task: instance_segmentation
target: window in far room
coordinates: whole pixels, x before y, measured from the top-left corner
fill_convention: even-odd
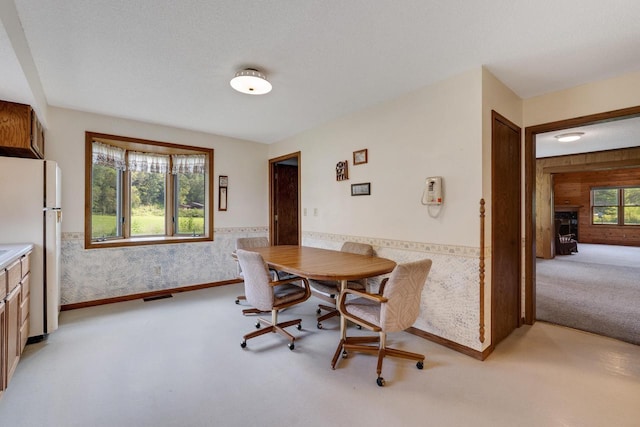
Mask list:
[[[593,188],[591,192],[592,225],[614,225],[629,226],[640,225],[640,187],[607,187],[605,188]]]
[[[202,148],[86,132],[86,158],[85,247],[88,248],[213,240],[212,189],[213,150]]]

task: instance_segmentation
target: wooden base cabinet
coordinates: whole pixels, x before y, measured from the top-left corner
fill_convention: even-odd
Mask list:
[[[0,300],[0,397],[7,386],[6,375],[6,341],[6,312],[5,307],[6,305],[3,298],[3,300]]]
[[[30,298],[30,274],[28,273],[23,277],[21,282],[20,303],[19,339],[20,347],[20,354],[24,350],[29,334],[29,320]]]
[[[5,301],[6,324],[6,352],[7,356],[6,363],[6,383],[8,385],[19,361],[21,352],[20,337],[20,300],[21,286],[17,285],[8,295]]]
[[[7,388],[12,376],[16,369],[29,334],[30,275],[29,269],[31,251],[0,271],[0,312],[0,397]]]

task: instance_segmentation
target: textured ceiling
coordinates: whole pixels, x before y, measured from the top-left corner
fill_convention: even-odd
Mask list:
[[[631,117],[622,119],[557,131],[538,134],[536,136],[536,155],[538,158],[598,151],[640,146],[640,117]],[[580,140],[572,142],[559,142],[555,136],[573,132],[582,132],[584,134]]]
[[[483,65],[522,98],[526,98],[630,72],[640,70],[640,2],[636,0],[537,0],[436,1],[426,0],[273,0],[269,1],[227,0],[15,0],[16,7],[48,104],[268,143],[278,141],[327,121]],[[230,89],[229,80],[237,70],[250,66],[264,71],[275,88],[265,96],[242,95]],[[18,100],[31,96],[24,88],[24,78],[19,75],[4,79],[0,81],[0,97]],[[0,66],[7,75],[19,74],[6,35],[0,31]]]

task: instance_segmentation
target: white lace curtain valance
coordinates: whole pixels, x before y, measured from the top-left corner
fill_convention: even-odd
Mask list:
[[[93,142],[92,151],[92,160],[94,164],[113,167],[119,170],[126,170],[125,154],[125,150],[121,148],[97,142]]]
[[[203,174],[205,173],[205,165],[206,160],[205,155],[172,155],[172,173],[175,174],[180,173]]]
[[[133,172],[144,172],[163,173],[165,174],[169,172],[169,156],[150,153],[146,153],[130,151],[128,154],[128,160],[127,165],[129,170]]]
[[[176,173],[204,174],[206,167],[206,156],[197,154],[195,155],[164,155],[132,151],[128,151],[128,158],[126,150],[118,147],[93,141],[93,164],[113,167],[119,170],[129,170],[133,172]],[[170,170],[170,158],[172,165]]]

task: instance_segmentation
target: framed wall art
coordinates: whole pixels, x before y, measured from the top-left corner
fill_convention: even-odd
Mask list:
[[[353,164],[355,165],[364,164],[368,162],[368,149],[361,149],[363,150],[354,151],[353,154]]]
[[[227,203],[228,181],[228,176],[219,175],[219,202],[218,211],[227,211]]]
[[[370,195],[371,185],[370,183],[360,183],[356,184],[352,184],[351,187],[351,196],[357,196]]]
[[[218,210],[221,211],[227,211],[227,187],[219,187],[219,206]]]

